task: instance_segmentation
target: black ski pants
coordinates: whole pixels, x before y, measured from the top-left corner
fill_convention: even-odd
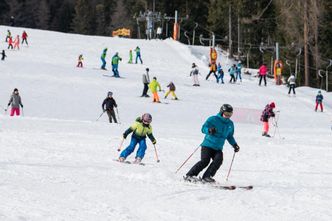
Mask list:
[[[203,179],[207,177],[213,177],[222,164],[223,160],[223,152],[220,150],[215,150],[211,148],[206,147],[202,147],[201,150],[201,160],[194,165],[189,171],[186,175],[189,176],[196,176],[205,168],[209,165],[207,169],[203,175]],[[212,158],[212,162],[209,166],[210,161]]]
[[[266,87],[267,84],[266,79],[266,75],[260,75],[259,86],[261,85],[262,79],[264,79],[264,83]]]
[[[213,73],[216,79],[218,79],[218,78],[215,71],[210,71],[206,77],[206,80],[208,80],[208,79],[212,73]]]
[[[293,90],[293,94],[297,94],[295,92],[295,84],[290,84],[289,89],[288,95],[289,94],[291,93],[291,90]]]
[[[146,96],[149,88],[148,87],[148,83],[144,83],[144,86],[142,96]]]
[[[112,123],[112,118],[114,121],[114,123],[117,123],[117,120],[115,114],[114,109],[109,109],[108,111],[107,109],[107,114],[109,118],[109,122]]]

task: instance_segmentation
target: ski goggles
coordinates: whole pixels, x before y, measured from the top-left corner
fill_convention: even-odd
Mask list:
[[[224,117],[229,118],[233,115],[233,112],[223,112]]]

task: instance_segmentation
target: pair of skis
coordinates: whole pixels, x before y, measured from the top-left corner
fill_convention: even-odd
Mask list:
[[[253,186],[251,185],[246,186],[234,185],[227,185],[221,184],[217,182],[206,182],[200,178],[198,178],[188,179],[184,177],[184,179],[187,183],[188,182],[195,184],[202,184],[207,185],[211,187],[216,189],[227,190],[233,190],[238,189],[249,190],[253,189]]]

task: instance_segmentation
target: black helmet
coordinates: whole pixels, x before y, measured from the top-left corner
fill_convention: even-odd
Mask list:
[[[149,72],[149,68],[146,68],[146,71]]]
[[[143,123],[146,124],[150,124],[152,122],[152,118],[151,114],[147,113],[144,113],[141,118]]]
[[[229,104],[223,104],[220,109],[220,113],[223,114],[225,112],[229,113],[233,113],[233,107]]]

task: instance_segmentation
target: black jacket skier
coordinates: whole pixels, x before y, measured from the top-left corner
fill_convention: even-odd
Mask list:
[[[5,60],[5,57],[7,57],[5,53],[5,50],[3,50],[1,54],[2,56],[1,60]]]
[[[109,96],[103,101],[102,106],[102,108],[104,112],[106,111],[109,118],[109,122],[112,123],[112,118],[114,121],[114,123],[117,123],[117,121],[114,110],[114,107],[117,108],[117,106],[116,102],[112,96],[113,94],[112,92],[108,92],[107,96]]]

